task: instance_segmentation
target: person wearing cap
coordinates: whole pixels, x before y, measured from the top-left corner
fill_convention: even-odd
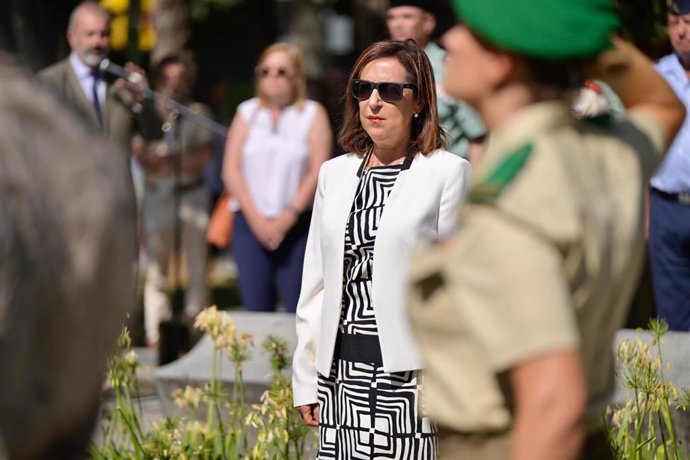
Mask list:
[[[669,149],[665,159],[650,181],[649,250],[657,314],[668,322],[671,330],[690,331],[690,252],[688,248],[690,241],[690,116],[684,120],[683,127]],[[668,3],[667,24],[668,35],[674,52],[662,58],[655,66],[658,72],[663,76],[686,106],[690,106],[690,0],[677,0]]]
[[[474,109],[464,102],[452,97],[442,87],[445,66],[444,61],[446,52],[431,39],[433,34],[440,34],[449,23],[442,17],[436,17],[444,11],[445,2],[437,0],[391,0],[387,13],[386,22],[390,38],[396,40],[414,39],[420,48],[423,48],[431,63],[436,83],[437,101],[439,119],[442,127],[449,137],[447,150],[471,161],[478,156],[486,133],[485,127]]]
[[[491,134],[477,168],[456,236],[444,246],[418,253],[412,264],[408,309],[425,362],[424,406],[439,426],[440,458],[483,459],[604,459],[612,457],[605,436],[599,424],[613,386],[612,338],[622,325],[640,272],[644,252],[643,209],[645,186],[662,154],[682,123],[686,111],[664,79],[655,72],[650,61],[631,45],[610,36],[620,25],[611,0],[577,0],[541,2],[526,0],[453,0],[453,5],[464,23],[450,29],[441,39],[448,52],[446,90],[476,107]],[[628,110],[620,117],[579,121],[571,112],[571,95],[586,78],[603,78],[618,93]]]

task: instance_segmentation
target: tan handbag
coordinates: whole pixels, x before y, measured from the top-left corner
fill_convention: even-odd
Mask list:
[[[207,241],[218,248],[226,248],[230,243],[232,237],[234,214],[229,208],[230,194],[225,190],[217,201],[212,212],[207,230],[206,237]]]

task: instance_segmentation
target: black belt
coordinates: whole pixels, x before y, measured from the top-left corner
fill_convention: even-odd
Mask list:
[[[654,193],[667,200],[677,202],[677,203],[690,206],[690,192],[669,193],[655,188],[651,188]]]
[[[379,339],[377,335],[349,334],[339,332],[336,339],[335,356],[346,361],[373,364],[379,367],[383,365]]]
[[[458,431],[448,428],[442,426],[438,426],[438,435],[441,451],[441,457],[448,458],[452,451],[444,452],[444,445],[452,445],[454,449],[459,449],[460,446],[468,446],[464,449],[471,449],[479,445],[500,441],[505,441],[510,434],[509,429],[501,431],[492,431],[470,432]],[[613,460],[614,457],[609,446],[606,434],[601,429],[587,434],[580,456],[578,457],[582,460]],[[455,442],[449,441],[455,437]],[[505,443],[506,449],[509,444]],[[491,458],[498,458],[492,455]],[[469,456],[475,458],[475,456]]]
[[[457,430],[440,425],[437,428],[437,432],[439,439],[446,437],[458,437],[470,442],[477,442],[490,440],[505,436],[510,433],[510,428],[491,430],[475,431],[477,432],[463,431]]]

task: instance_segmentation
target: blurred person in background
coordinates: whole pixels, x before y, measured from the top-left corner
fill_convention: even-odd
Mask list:
[[[442,128],[449,135],[447,150],[473,162],[480,153],[486,130],[479,116],[472,107],[448,94],[443,87],[446,53],[432,38],[436,29],[440,26],[444,29],[448,23],[447,18],[440,18],[436,15],[452,13],[443,0],[391,0],[386,17],[386,23],[390,38],[394,40],[414,39],[420,48],[423,48],[431,63],[436,84],[438,115]]]
[[[365,49],[351,72],[346,94],[344,124],[338,140],[348,153],[325,163],[321,169],[305,259],[302,291],[297,310],[297,345],[293,362],[294,402],[308,425],[320,427],[320,459],[379,458],[436,459],[436,429],[418,406],[419,389],[423,384],[417,373],[423,366],[405,310],[405,286],[413,247],[449,235],[455,229],[458,210],[469,181],[470,163],[446,150],[437,113],[435,87],[431,65],[423,51],[413,40],[377,42]]]
[[[332,148],[332,133],[326,111],[320,104],[307,98],[302,53],[293,44],[275,43],[263,51],[255,69],[256,97],[241,103],[228,131],[223,169],[223,180],[232,197],[231,207],[235,214],[231,248],[237,265],[241,297],[244,304],[249,311],[275,311],[277,303],[274,286],[276,282],[279,297],[287,311],[294,312],[298,301],[305,249],[318,173],[321,164],[330,157]]]
[[[66,34],[71,52],[68,57],[40,71],[37,75],[38,79],[68,107],[81,117],[88,129],[103,135],[109,140],[116,143],[126,153],[130,151],[133,133],[137,132],[147,139],[157,139],[161,137],[161,120],[151,100],[144,99],[143,91],[148,88],[148,82],[142,69],[130,62],[125,66],[128,71],[136,74],[136,84],[103,72],[99,66],[108,55],[109,49],[110,25],[109,13],[95,1],[86,1],[79,4],[71,13]],[[130,168],[128,162],[124,166]]]
[[[601,422],[614,385],[612,342],[615,332],[623,326],[641,270],[645,246],[643,229],[645,184],[686,115],[682,105],[645,56],[631,45],[610,36],[620,25],[612,0],[573,0],[544,3],[507,0],[453,0],[463,25],[455,25],[441,38],[448,51],[446,89],[477,108],[491,134],[476,171],[456,237],[448,244],[417,256],[411,277],[410,314],[426,363],[424,403],[439,427],[441,457],[451,459],[604,459],[613,458]],[[606,80],[626,104],[626,114],[597,121],[576,119],[571,112],[572,94],[581,87],[586,77]]]
[[[167,126],[163,139],[154,143],[136,139],[132,150],[145,173],[145,182],[142,215],[146,261],[144,299],[146,341],[149,346],[157,346],[159,341],[159,324],[172,318],[172,313],[169,280],[170,258],[184,256],[186,278],[184,308],[185,319],[192,320],[208,303],[208,288],[206,282],[208,248],[206,241],[206,230],[209,218],[210,193],[205,184],[203,174],[205,166],[212,161],[214,154],[214,135],[210,130],[179,114],[173,109],[160,104],[158,109]],[[155,89],[163,96],[185,105],[191,112],[212,119],[211,110],[203,104],[191,101],[191,91],[194,84],[196,68],[191,60],[181,55],[170,55],[162,59],[156,68]]]
[[[683,127],[668,151],[666,158],[650,182],[649,248],[657,315],[667,321],[671,330],[690,332],[690,117],[686,117]],[[656,65],[657,71],[663,76],[686,106],[690,106],[690,0],[668,1],[667,30],[674,52],[661,59]]]

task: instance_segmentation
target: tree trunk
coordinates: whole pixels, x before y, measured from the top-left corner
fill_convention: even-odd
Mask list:
[[[15,53],[18,61],[32,71],[37,71],[65,56],[69,51],[64,37],[68,19],[70,6],[62,2],[48,2],[37,0],[0,0],[0,48]]]
[[[369,45],[372,43],[372,38],[376,37],[380,39],[388,38],[385,22],[386,11],[389,3],[388,0],[352,0],[356,34],[356,53],[357,55]]]
[[[311,80],[320,80],[323,76],[324,66],[323,43],[318,11],[312,0],[296,0],[293,4],[293,10],[291,20],[289,26],[289,33],[294,40],[294,44],[302,51],[304,58],[304,64],[306,76]]]
[[[156,0],[155,16],[154,23],[157,37],[155,45],[150,57],[150,63],[153,67],[162,59],[171,54],[179,54],[184,52],[190,36],[190,19],[188,6],[186,0]]]

